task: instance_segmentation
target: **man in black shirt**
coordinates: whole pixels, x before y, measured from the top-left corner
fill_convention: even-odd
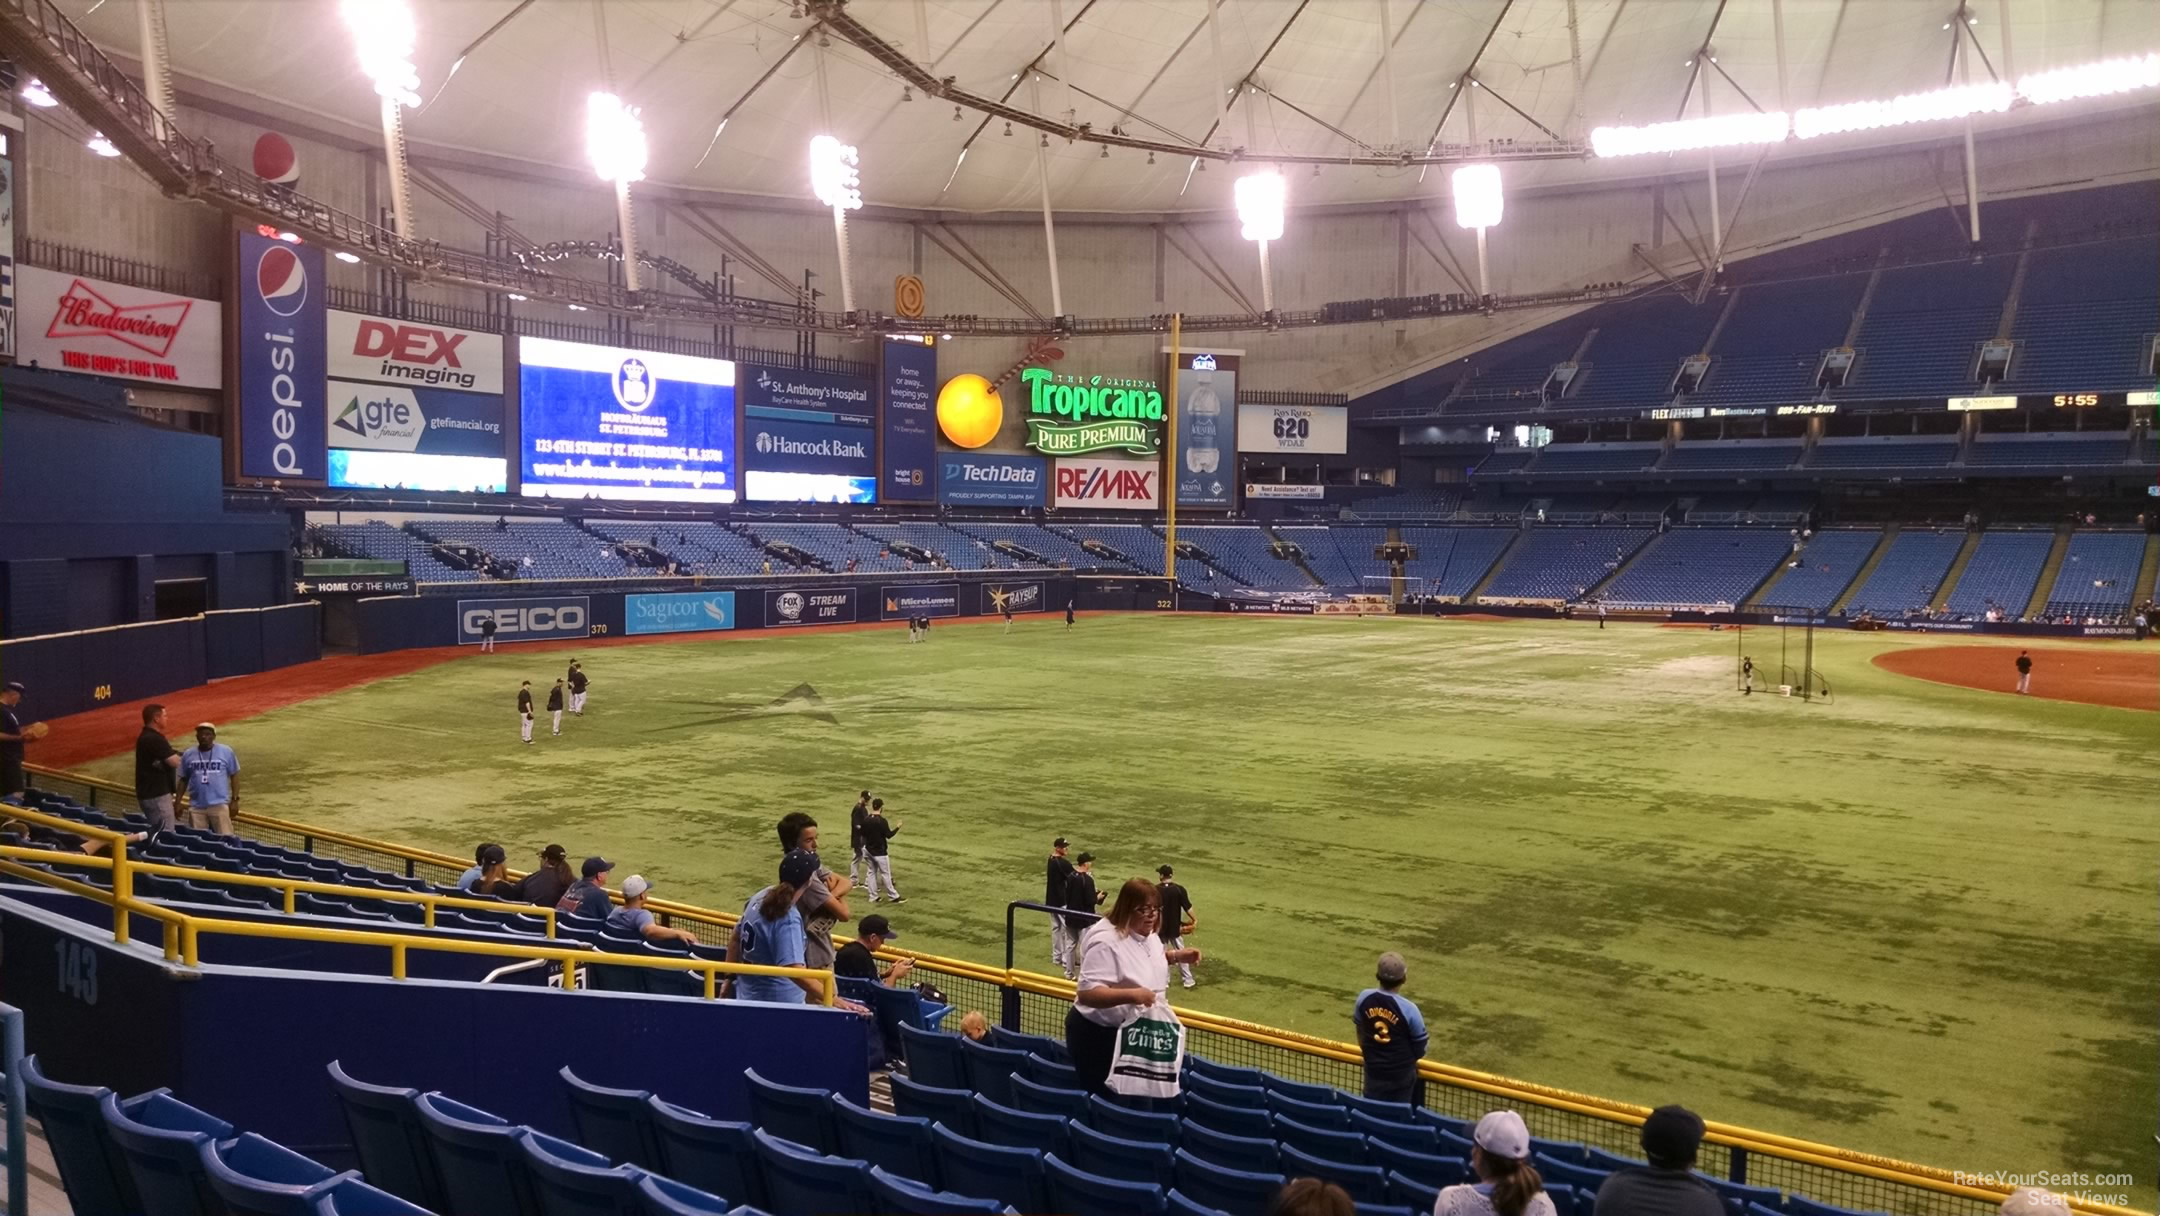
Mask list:
[[[1078,945],[1081,934],[1098,918],[1093,914],[1106,895],[1097,892],[1091,871],[1094,858],[1091,853],[1081,852],[1075,860],[1074,871],[1067,879],[1064,905],[1070,912],[1087,914],[1066,917],[1066,930],[1070,944],[1067,953],[1068,975],[1076,974],[1078,969]]]
[[[534,701],[531,689],[530,680],[522,681],[517,698],[517,706],[519,716],[522,742],[529,746],[532,742]]]
[[[153,702],[142,709],[143,729],[137,739],[135,753],[135,785],[139,808],[149,821],[153,832],[172,831],[176,825],[174,809],[174,775],[181,763],[180,755],[171,745],[164,732],[166,724],[165,706]]]
[[[25,745],[43,727],[34,723],[26,727],[16,712],[26,688],[19,682],[8,682],[0,692],[0,797],[21,793],[27,789],[24,767]]]
[[[850,814],[850,836],[851,860],[849,876],[850,882],[858,885],[867,880],[871,869],[868,852],[863,837],[863,825],[868,817],[868,810],[872,795],[869,790],[862,790]]]
[[[1053,840],[1053,850],[1047,862],[1045,905],[1055,908],[1065,908],[1067,885],[1075,868],[1067,858],[1068,840],[1061,836]],[[1073,972],[1069,959],[1074,938],[1068,929],[1065,916],[1053,915],[1051,919],[1052,941],[1052,961],[1070,976]]]
[[[569,709],[575,716],[582,716],[587,689],[589,682],[578,661],[574,660],[569,665],[567,676],[568,687],[570,696]]]
[[[563,679],[558,679],[550,690],[545,708],[551,713],[552,736],[560,736],[561,717],[565,707],[565,685]]]
[[[1182,937],[1197,927],[1188,893],[1182,886],[1172,880],[1173,868],[1166,863],[1158,868],[1159,880],[1158,886],[1160,913],[1157,932],[1167,951],[1185,950]],[[1196,984],[1190,963],[1180,965],[1183,988],[1192,988]]]
[[[878,982],[881,978],[873,953],[898,936],[884,916],[873,914],[864,918],[858,927],[858,936],[856,940],[842,947],[836,952],[833,968],[836,975]],[[903,958],[895,961],[882,979],[895,987],[912,971],[912,959]]]
[[[1406,963],[1398,953],[1388,952],[1381,955],[1376,968],[1377,987],[1360,993],[1354,1006],[1353,1019],[1365,1068],[1365,1097],[1384,1101],[1423,1104],[1423,1081],[1417,1070],[1428,1046],[1428,1032],[1418,1006],[1399,993],[1406,980]]]
[[[863,828],[863,837],[871,869],[866,886],[870,893],[870,903],[879,902],[878,886],[882,880],[886,895],[892,903],[905,902],[893,883],[888,853],[890,839],[900,831],[903,824],[899,821],[888,821],[883,814],[883,799],[873,798]]]
[[[1653,1110],[1641,1127],[1641,1142],[1648,1165],[1619,1168],[1599,1187],[1595,1207],[1597,1216],[1721,1216],[1725,1209],[1716,1191],[1691,1172],[1705,1128],[1702,1118],[1682,1106],[1670,1105]]]
[[[491,614],[483,618],[479,628],[481,636],[480,653],[492,653],[495,648],[495,636],[498,626],[494,618]]]
[[[2029,690],[2029,684],[2033,661],[2030,656],[2029,651],[2021,650],[2015,664],[2018,675],[2016,690],[2019,695],[2027,694]]]

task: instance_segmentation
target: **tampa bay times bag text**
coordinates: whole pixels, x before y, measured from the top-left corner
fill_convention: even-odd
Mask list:
[[[1186,1031],[1164,998],[1159,996],[1140,1017],[1120,1030],[1107,1085],[1113,1092],[1132,1097],[1176,1097],[1180,1091],[1180,1078]]]

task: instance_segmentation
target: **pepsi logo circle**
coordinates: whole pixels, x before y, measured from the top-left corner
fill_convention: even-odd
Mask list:
[[[306,303],[308,285],[306,267],[294,250],[282,243],[267,248],[258,260],[256,271],[257,290],[265,306],[275,315],[288,318],[298,315]]]

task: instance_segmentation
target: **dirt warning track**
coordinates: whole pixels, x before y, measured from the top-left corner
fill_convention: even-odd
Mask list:
[[[2033,663],[2031,697],[2160,712],[2160,651],[2125,648],[2030,648]],[[1932,682],[2015,695],[2017,648],[1998,645],[1946,645],[1895,650],[1876,655],[1871,662],[1887,671]]]

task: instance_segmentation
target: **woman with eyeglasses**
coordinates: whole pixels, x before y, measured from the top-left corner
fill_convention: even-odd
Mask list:
[[[1160,915],[1159,894],[1154,883],[1139,877],[1124,883],[1109,914],[1080,934],[1076,998],[1066,1020],[1067,1049],[1083,1090],[1108,1096],[1107,1082],[1120,1029],[1138,1019],[1167,989],[1170,965],[1199,963],[1202,953],[1193,949],[1166,950],[1157,932]]]

